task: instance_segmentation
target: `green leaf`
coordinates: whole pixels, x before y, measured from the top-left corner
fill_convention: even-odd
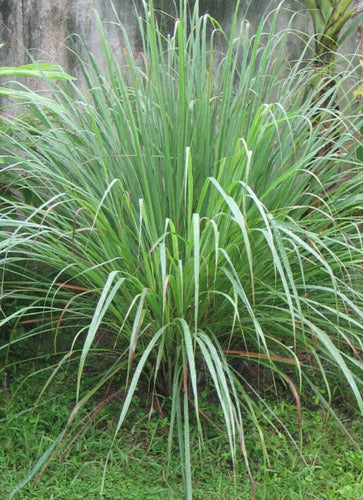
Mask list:
[[[54,64],[46,63],[34,63],[15,67],[0,67],[0,77],[40,77],[52,80],[65,80],[67,81],[75,79],[73,77],[65,72],[58,66]]]

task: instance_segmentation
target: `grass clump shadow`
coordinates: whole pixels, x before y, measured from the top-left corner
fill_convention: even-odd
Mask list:
[[[151,1],[139,21],[143,50],[135,54],[120,22],[123,44],[119,53],[108,44],[101,22],[96,16],[104,58],[102,66],[85,47],[79,61],[85,84],[83,91],[69,80],[54,84],[47,78],[48,96],[17,85],[7,87],[5,93],[27,107],[30,113],[12,119],[2,116],[0,135],[2,183],[1,279],[2,315],[0,326],[10,334],[1,347],[9,359],[13,351],[38,342],[56,361],[39,396],[40,400],[71,363],[79,367],[71,372],[75,398],[69,402],[69,417],[59,435],[10,497],[39,473],[63,444],[85,408],[107,401],[108,387],[113,386],[121,402],[111,446],[106,453],[106,464],[111,460],[113,447],[141,388],[149,405],[149,414],[157,413],[167,429],[165,450],[166,468],[169,472],[177,449],[186,498],[192,498],[196,447],[202,457],[209,425],[215,424],[228,442],[232,471],[242,459],[255,496],[250,438],[254,434],[261,443],[261,455],[267,464],[266,431],[261,422],[281,426],[299,450],[303,444],[302,395],[310,394],[336,417],[332,406],[335,390],[352,393],[352,404],[362,410],[360,369],[361,357],[362,250],[359,226],[361,219],[361,163],[357,157],[356,133],[362,126],[360,114],[344,86],[355,73],[350,67],[322,95],[313,66],[299,62],[283,74],[286,41],[290,31],[275,33],[279,10],[271,14],[268,33],[263,20],[253,36],[236,10],[229,38],[210,15],[199,16],[197,3],[192,13],[183,1],[171,35],[165,36],[156,23]],[[288,431],[266,394],[294,399],[297,411],[295,432]],[[100,487],[106,495],[108,478],[106,466]],[[204,412],[202,395],[204,391],[211,405]]]

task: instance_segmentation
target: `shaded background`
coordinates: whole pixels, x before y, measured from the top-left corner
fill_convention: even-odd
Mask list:
[[[93,18],[93,9],[97,10],[105,25],[108,38],[112,45],[122,42],[119,31],[116,26],[110,0],[0,0],[0,43],[6,44],[0,51],[0,65],[5,66],[20,65],[29,62],[28,50],[32,57],[39,61],[56,62],[77,78],[76,58],[68,48],[70,35],[79,45],[78,35],[84,40],[97,59],[101,61],[101,50]],[[138,35],[136,10],[142,11],[142,0],[113,0],[113,4],[133,43],[136,51],[141,44]],[[302,0],[286,0],[282,3],[284,8],[279,23],[282,30],[293,17],[293,25],[295,29],[312,33],[312,23]],[[200,13],[208,12],[219,21],[227,31],[232,19],[237,0],[200,0]],[[265,12],[271,11],[280,4],[281,0],[241,0],[240,15],[248,18],[253,30]],[[154,0],[155,8],[163,10],[171,14],[175,14],[175,0]],[[303,45],[296,36],[289,45],[289,58],[293,60],[297,58]],[[353,53],[358,49],[354,32],[341,49],[346,53]],[[171,29],[172,21],[169,26],[164,26],[165,30]],[[195,0],[190,0],[190,4],[194,6]]]

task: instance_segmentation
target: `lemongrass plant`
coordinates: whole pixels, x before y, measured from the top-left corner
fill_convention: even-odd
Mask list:
[[[46,344],[49,338],[60,360],[49,382],[75,358],[80,363],[75,388],[76,400],[63,434],[52,446],[60,445],[80,409],[115,379],[122,385],[124,397],[114,437],[122,427],[139,384],[148,389],[152,409],[164,394],[172,401],[167,413],[169,457],[177,445],[181,460],[187,499],[192,497],[191,432],[198,431],[199,445],[203,447],[203,428],[208,424],[200,410],[201,380],[218,401],[233,463],[242,455],[253,487],[252,472],[248,459],[249,435],[244,434],[244,421],[253,421],[261,433],[258,418],[272,419],[272,410],[255,380],[262,371],[272,374],[273,387],[291,390],[300,413],[300,398],[306,386],[329,409],[335,384],[354,395],[357,407],[362,410],[359,373],[362,344],[362,251],[360,230],[362,166],[356,158],[356,133],[361,126],[361,114],[349,106],[350,91],[344,85],[355,69],[349,66],[329,91],[316,99],[321,89],[315,87],[308,96],[303,92],[315,78],[313,68],[299,64],[286,71],[286,39],[291,30],[275,32],[279,11],[272,13],[268,31],[264,19],[253,36],[236,10],[229,39],[211,16],[199,16],[198,3],[191,14],[183,0],[172,33],[165,35],[158,29],[151,0],[139,20],[143,51],[135,53],[121,24],[122,47],[119,52],[110,46],[96,16],[105,61],[97,62],[89,51],[79,61],[85,85],[82,91],[74,82],[55,84],[46,79],[47,95],[19,86],[11,86],[11,95],[29,111],[15,119],[2,118],[0,131],[1,173],[7,192],[1,213],[1,327],[13,333],[1,348],[5,351],[38,337]],[[101,355],[105,365],[91,388],[83,384],[84,374]],[[339,100],[343,116],[321,108],[322,119],[317,125],[314,116],[326,99]],[[33,468],[19,488],[45,466],[53,447]],[[107,468],[103,488],[107,489]]]

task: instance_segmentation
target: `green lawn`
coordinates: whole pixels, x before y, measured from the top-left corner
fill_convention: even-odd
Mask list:
[[[312,403],[303,409],[303,440],[302,455],[281,429],[266,428],[266,446],[269,453],[269,464],[265,458],[255,429],[246,423],[247,444],[258,499],[360,499],[363,495],[362,454],[332,419],[327,420],[326,412]],[[67,420],[74,396],[72,370],[51,385],[33,410],[33,405],[45,379],[45,373],[39,372],[37,378],[27,376],[36,371],[34,363],[29,373],[30,364],[21,364],[13,373],[6,385],[2,380],[0,415],[0,482],[1,498],[5,498],[27,475],[36,462],[62,430]],[[131,499],[184,498],[183,483],[179,459],[175,456],[168,470],[166,464],[166,446],[167,423],[154,412],[148,425],[147,416],[150,403],[141,391],[135,400],[127,422],[120,432],[112,449],[105,476],[104,499],[126,498]],[[67,435],[60,450],[41,475],[37,474],[14,498],[35,499],[99,499],[104,467],[104,459],[109,449],[121,405],[120,397],[116,397],[101,410],[102,400],[96,424],[90,407],[82,414]],[[230,499],[251,498],[248,476],[241,461],[234,476],[228,445],[224,437],[211,424],[205,424],[205,449],[199,454],[197,443],[192,443],[193,475],[194,499]],[[293,437],[297,438],[297,410],[295,405],[276,400],[271,406]],[[354,413],[348,414],[346,410],[340,415],[351,435],[359,443],[360,420]],[[202,408],[203,414],[212,417],[217,411],[213,402],[206,400]],[[192,440],[197,438],[197,433],[192,429]]]

